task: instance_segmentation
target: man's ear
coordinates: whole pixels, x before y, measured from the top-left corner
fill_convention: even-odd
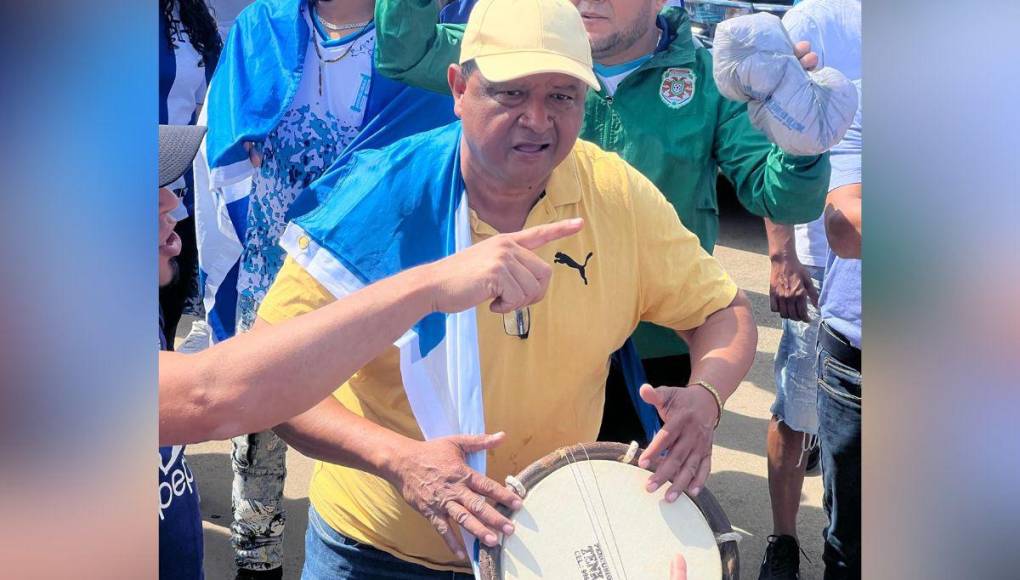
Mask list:
[[[461,103],[463,96],[467,89],[467,80],[462,73],[461,67],[457,63],[453,63],[448,66],[447,74],[449,87],[454,100],[454,112],[457,117],[461,119]]]

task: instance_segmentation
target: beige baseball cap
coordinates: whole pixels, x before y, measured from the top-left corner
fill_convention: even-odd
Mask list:
[[[573,76],[599,91],[599,84],[594,74],[589,40],[579,12],[569,0],[481,0],[472,8],[461,45],[460,64],[473,59],[485,78],[494,82],[503,82],[531,75],[545,73],[560,73]]]

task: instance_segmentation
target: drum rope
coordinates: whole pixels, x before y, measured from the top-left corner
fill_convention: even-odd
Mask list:
[[[616,551],[622,574],[624,580],[629,580],[626,571],[622,554],[620,550],[618,542],[615,535],[615,531],[609,520],[608,508],[604,499],[601,486],[598,480],[597,475],[586,448],[582,446],[582,450],[584,451],[588,465],[592,473],[592,475],[602,508],[606,516],[606,521],[609,527],[613,547]]]
[[[596,542],[602,543],[592,512],[593,508],[588,505],[587,496],[577,472],[573,464],[575,462],[572,456],[568,456],[565,449],[561,449],[559,454],[570,464],[568,468],[578,489],[578,494],[582,502],[586,516],[589,520],[589,524],[594,534]]]
[[[596,472],[586,449],[582,446],[591,471],[593,483],[598,494],[606,524],[609,528],[609,534],[606,534],[591,492],[587,490],[587,485],[577,466],[577,459],[572,449],[561,450],[561,455],[571,464],[570,469],[579,491],[582,502],[596,541],[606,547],[605,554],[607,564],[616,577],[622,580],[629,580],[623,561],[622,553],[619,547],[613,528],[609,519],[608,509],[603,496]],[[593,502],[589,508],[588,501]]]
[[[590,495],[586,489],[587,485],[580,474],[576,465],[577,461],[572,451],[561,449],[561,454],[570,464],[569,468],[578,489],[579,495],[594,536],[594,541],[600,546],[606,546],[605,557],[609,573],[619,577],[620,575],[616,568],[614,556],[609,546],[608,538],[603,530],[593,501],[589,507]]]

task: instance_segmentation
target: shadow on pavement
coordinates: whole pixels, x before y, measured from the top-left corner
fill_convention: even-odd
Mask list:
[[[197,480],[201,498],[201,512],[204,525],[205,570],[206,578],[232,580],[235,574],[233,549],[230,544],[230,526],[232,519],[230,504],[231,498],[232,473],[229,453],[200,453],[186,456]],[[293,499],[285,497],[283,502],[286,513],[286,524],[284,536],[284,579],[299,578],[304,554],[304,536],[306,528],[309,503],[307,498]]]
[[[777,314],[771,312],[770,296],[767,294],[750,290],[746,288],[741,288],[752,304],[753,312],[757,313],[755,323],[760,327],[767,327],[782,330],[782,318]]]
[[[726,410],[715,436],[714,445],[728,449],[756,455],[764,458],[766,454],[766,437],[769,420],[762,419],[741,414]]]
[[[713,473],[706,484],[726,513],[732,526],[742,532],[743,538],[739,543],[741,579],[756,579],[768,536],[772,531],[772,521],[767,479],[750,473],[731,471]],[[798,528],[801,544],[808,558],[801,557],[801,580],[820,580],[823,575],[823,566],[821,558],[822,541],[820,532],[827,521],[824,511],[818,507],[801,505],[798,514]]]
[[[761,218],[750,213],[739,204],[734,198],[731,203],[720,191],[719,233],[717,244],[761,255],[768,255],[768,247],[764,229],[764,222]]]

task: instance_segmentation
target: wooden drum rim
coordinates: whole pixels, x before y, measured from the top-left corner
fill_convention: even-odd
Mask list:
[[[527,492],[553,472],[571,463],[590,460],[607,460],[638,466],[638,459],[644,449],[640,449],[626,462],[629,447],[625,444],[612,442],[597,442],[561,448],[545,456],[531,464],[515,477],[524,487]],[[715,535],[732,533],[733,529],[721,506],[707,487],[703,487],[698,496],[690,498],[699,509]],[[480,543],[479,566],[482,580],[501,580],[501,556],[502,546],[489,547]],[[718,545],[723,571],[722,580],[739,580],[739,554],[736,540],[729,540]],[[499,504],[496,509],[507,518],[513,516],[513,510]]]

